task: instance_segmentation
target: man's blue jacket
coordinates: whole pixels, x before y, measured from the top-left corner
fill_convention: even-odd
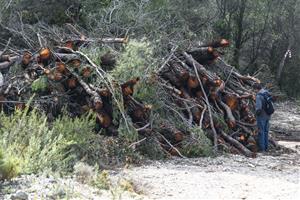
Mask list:
[[[257,93],[256,98],[256,114],[257,118],[269,120],[267,119],[270,119],[270,115],[267,114],[263,108],[264,107],[265,101],[263,95],[260,95],[266,92],[268,92],[268,90],[262,89]]]

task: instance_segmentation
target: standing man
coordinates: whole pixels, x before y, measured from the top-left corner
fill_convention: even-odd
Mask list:
[[[271,115],[274,111],[273,107],[272,106],[273,111],[272,113],[268,110],[269,104],[268,105],[269,100],[268,98],[272,99],[270,94],[269,94],[268,90],[264,89],[260,83],[254,83],[253,87],[256,93],[256,117],[258,129],[258,142],[259,148],[261,152],[264,152],[268,150],[268,142],[269,126],[269,122]]]

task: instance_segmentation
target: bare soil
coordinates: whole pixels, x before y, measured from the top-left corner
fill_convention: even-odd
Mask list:
[[[145,195],[151,199],[294,199],[299,199],[300,195],[299,174],[300,165],[299,158],[299,153],[293,153],[291,154],[283,154],[279,156],[274,156],[259,154],[258,158],[248,158],[238,155],[226,155],[215,158],[176,159],[166,162],[155,162],[149,165],[134,168],[123,171],[125,177],[129,177],[140,187],[145,191]],[[296,145],[300,143],[295,143],[292,146]]]

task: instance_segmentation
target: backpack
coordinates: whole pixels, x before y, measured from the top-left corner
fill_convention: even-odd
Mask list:
[[[272,96],[268,93],[270,92],[263,92],[265,93],[260,93],[258,94],[264,97],[264,104],[263,108],[266,113],[266,114],[271,115],[274,113],[275,109],[274,110],[273,100]]]

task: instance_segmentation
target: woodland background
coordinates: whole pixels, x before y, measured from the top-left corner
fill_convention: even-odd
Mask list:
[[[259,71],[266,76],[261,80],[266,83],[271,80],[276,80],[281,90],[291,97],[299,97],[300,93],[300,50],[299,46],[300,32],[300,11],[299,0],[211,0],[188,0],[184,1],[176,0],[81,0],[1,0],[0,26],[0,34],[2,49],[10,36],[15,45],[30,49],[30,39],[35,37],[34,32],[40,32],[41,28],[55,31],[56,28],[63,27],[65,23],[77,24],[90,35],[119,37],[127,35],[135,39],[147,39],[155,48],[155,54],[158,58],[164,54],[165,47],[171,44],[179,45],[187,45],[192,42],[208,40],[214,38],[225,38],[231,41],[231,45],[226,54],[227,60],[244,73],[254,74]],[[290,50],[285,60],[283,58],[288,50]]]

